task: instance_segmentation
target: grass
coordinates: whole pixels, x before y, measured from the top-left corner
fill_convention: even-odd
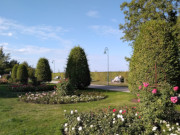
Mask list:
[[[127,83],[123,83],[113,82],[115,83],[109,82],[110,87],[111,86],[115,86],[128,87],[128,84]],[[91,84],[102,85],[107,85],[107,81],[92,81]]]
[[[117,92],[109,92],[101,91],[109,97],[103,100],[85,103],[69,104],[52,105],[38,104],[19,102],[17,96],[17,95],[21,93],[14,93],[10,92],[7,88],[7,85],[0,85],[0,135],[57,135],[55,134],[61,135],[61,131],[62,125],[65,122],[64,117],[64,110],[66,110],[70,112],[70,110],[74,110],[76,109],[81,112],[87,112],[91,110],[94,110],[104,108],[110,106],[118,106],[131,105],[136,104],[130,101],[135,97],[129,93]],[[95,91],[95,89],[87,89],[90,91]],[[102,90],[97,90],[100,91]]]

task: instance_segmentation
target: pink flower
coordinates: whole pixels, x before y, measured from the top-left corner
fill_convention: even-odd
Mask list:
[[[173,89],[175,90],[173,91],[178,91],[179,87],[177,86],[176,85]]]
[[[140,91],[142,87],[142,86],[140,84],[139,89]]]
[[[116,112],[116,109],[113,109],[113,112]]]
[[[140,94],[137,94],[138,98]]]
[[[143,82],[144,87],[148,87],[149,85],[149,83],[145,82]]]
[[[157,93],[157,89],[153,89],[152,93],[155,94]]]
[[[171,97],[171,101],[172,103],[176,103],[178,101],[178,97],[177,96],[175,97]]]
[[[140,99],[136,100],[139,102],[140,102]]]

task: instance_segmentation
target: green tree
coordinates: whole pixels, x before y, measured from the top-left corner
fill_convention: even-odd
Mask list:
[[[51,81],[52,77],[51,73],[52,73],[49,65],[49,61],[45,58],[40,58],[37,65],[35,73],[36,78],[37,76],[37,81],[40,82]]]
[[[125,2],[120,6],[122,11],[123,10],[124,10],[125,18],[125,24],[120,24],[120,28],[125,34],[123,38],[124,39],[128,41],[134,41],[136,38],[139,32],[140,25],[150,20],[156,20],[161,19],[159,20],[164,20],[169,23],[172,26],[176,24],[178,9],[179,0],[131,0],[131,2]]]
[[[20,83],[25,84],[27,84],[28,80],[28,72],[26,66],[24,64],[20,64],[18,67],[17,72],[17,79]]]
[[[19,65],[17,64],[13,66],[11,77],[14,83],[15,82],[17,81],[17,70]]]
[[[86,55],[83,49],[79,46],[75,47],[71,50],[71,51],[68,57],[68,59],[66,69],[65,77],[69,79],[71,84],[73,85],[73,87],[80,89],[82,89],[88,86],[89,85],[90,85],[91,80],[89,66],[87,60]]]
[[[147,22],[141,26],[139,34],[134,43],[134,52],[130,62],[130,71],[128,79],[129,83],[129,88],[132,92],[137,89],[138,85],[143,83],[141,82],[148,82],[151,84],[155,83],[155,64],[157,64],[157,82],[162,82],[166,80],[166,81],[172,85],[177,85],[178,82],[179,84],[180,72],[180,64],[178,58],[179,58],[178,53],[178,48],[177,43],[174,38],[175,38],[172,34],[173,28],[170,27],[170,24],[165,21],[159,20],[153,20]]]
[[[0,47],[0,75],[4,74],[5,72],[6,67],[8,62],[10,58],[10,55],[9,57],[10,54],[5,54],[3,51],[3,47]]]

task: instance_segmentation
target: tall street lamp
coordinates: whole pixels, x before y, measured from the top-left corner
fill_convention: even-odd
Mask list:
[[[52,62],[54,65],[54,74],[55,72],[55,60],[52,60]]]
[[[109,51],[108,47],[105,47],[104,54],[107,54],[107,83],[109,86]]]

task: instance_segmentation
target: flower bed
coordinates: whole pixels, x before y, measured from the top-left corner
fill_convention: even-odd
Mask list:
[[[51,91],[53,92],[49,92],[35,93],[36,94],[32,93],[26,93],[25,95],[19,96],[19,100],[21,101],[34,103],[45,104],[64,104],[71,103],[84,102],[95,101],[100,100],[106,98],[106,96],[100,93],[98,94],[99,93],[93,94],[82,94],[78,96],[79,95],[70,95],[62,96],[56,91]]]
[[[0,84],[7,84],[8,82],[8,80],[4,78],[1,78],[0,80]]]
[[[105,108],[105,109],[94,112],[86,113],[78,113],[78,111],[77,110],[68,112],[65,111],[65,116],[67,121],[64,125],[64,128],[63,133],[66,135],[83,135],[87,134],[100,135],[100,134],[107,135],[121,135],[126,134],[130,135],[135,134],[150,134],[167,135],[165,134],[175,135],[180,134],[180,127],[178,122],[172,123],[170,123],[164,120],[158,120],[154,122],[154,124],[149,127],[151,129],[145,129],[145,128],[142,122],[143,116],[142,118],[141,113],[136,110],[136,107],[126,107],[117,109],[113,108]]]
[[[16,84],[14,85],[10,85],[9,88],[11,91],[20,92],[27,92],[42,91],[50,91],[54,90],[54,86],[52,85],[44,85],[46,84],[36,86],[30,85],[24,85]]]

